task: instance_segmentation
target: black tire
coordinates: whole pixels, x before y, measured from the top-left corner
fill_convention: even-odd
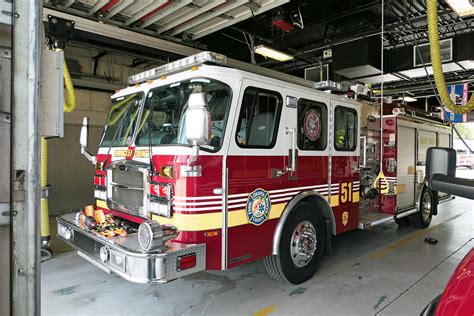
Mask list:
[[[272,255],[264,258],[264,264],[270,276],[277,280],[293,284],[300,284],[310,279],[316,271],[322,259],[325,246],[325,228],[324,221],[320,213],[313,204],[305,202],[299,202],[295,207],[284,225],[280,241],[279,251],[279,255]],[[302,227],[303,224],[308,222],[311,223],[315,232],[315,248],[314,253],[310,260],[302,266],[295,264],[294,260],[297,260],[295,255],[295,259],[292,259],[291,251],[292,237],[297,236],[296,229]]]
[[[395,218],[395,223],[397,223],[399,227],[408,226],[410,225],[410,223],[409,219],[406,215],[405,217],[399,218]]]
[[[433,192],[429,188],[425,186],[422,191],[421,196],[419,208],[418,212],[415,213],[409,216],[410,225],[419,228],[425,228],[429,226],[431,222],[433,214],[433,210],[435,209],[435,203],[436,201]]]

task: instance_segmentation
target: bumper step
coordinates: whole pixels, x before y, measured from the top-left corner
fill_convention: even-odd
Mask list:
[[[80,229],[76,221],[76,213],[70,213],[57,217],[58,229],[58,238],[65,242],[78,251],[79,255],[108,273],[113,272],[119,275],[129,281],[137,283],[165,283],[190,274],[205,270],[206,264],[206,244],[186,244],[168,241],[165,250],[161,252],[146,252],[139,246],[137,232],[124,237],[107,238],[93,234],[89,231]],[[194,254],[196,258],[196,265],[185,270],[180,270],[178,265],[180,259]],[[67,231],[67,234],[60,234],[65,231]]]

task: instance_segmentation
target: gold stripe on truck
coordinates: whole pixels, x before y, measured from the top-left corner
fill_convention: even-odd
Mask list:
[[[186,231],[199,231],[217,229],[222,228],[222,212],[209,213],[199,212],[191,214],[174,213],[172,217],[168,218],[152,214],[152,219],[157,221],[161,224],[170,224],[176,226],[179,230]],[[234,227],[249,224],[245,208],[234,211],[228,211],[228,227]],[[280,218],[283,211],[287,203],[281,203],[277,204],[273,204],[270,211],[269,218],[270,219]],[[331,198],[331,207],[336,207],[339,203],[339,195],[333,195]],[[108,209],[106,201],[100,200],[96,200],[97,206],[106,209]],[[358,192],[354,192],[354,203],[356,198],[359,199]],[[326,200],[328,200],[329,196],[325,196]]]

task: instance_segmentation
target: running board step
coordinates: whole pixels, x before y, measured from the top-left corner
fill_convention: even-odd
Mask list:
[[[364,229],[364,230],[372,228],[374,226],[378,225],[394,220],[394,216],[392,214],[376,213],[367,213],[365,214],[360,214],[359,217],[359,221],[358,228],[360,229]]]

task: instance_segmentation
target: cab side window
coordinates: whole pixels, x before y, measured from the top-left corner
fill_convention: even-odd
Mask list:
[[[328,127],[327,108],[324,103],[303,99],[299,99],[297,107],[298,117],[298,147],[302,150],[325,150],[327,146],[327,135]]]
[[[334,145],[336,150],[341,151],[354,151],[357,147],[357,131],[358,125],[357,112],[353,109],[341,106],[337,106],[335,109],[334,128]]]
[[[238,122],[236,140],[238,145],[243,148],[271,148],[275,145],[282,104],[282,98],[279,93],[272,91],[250,87],[245,90]]]

